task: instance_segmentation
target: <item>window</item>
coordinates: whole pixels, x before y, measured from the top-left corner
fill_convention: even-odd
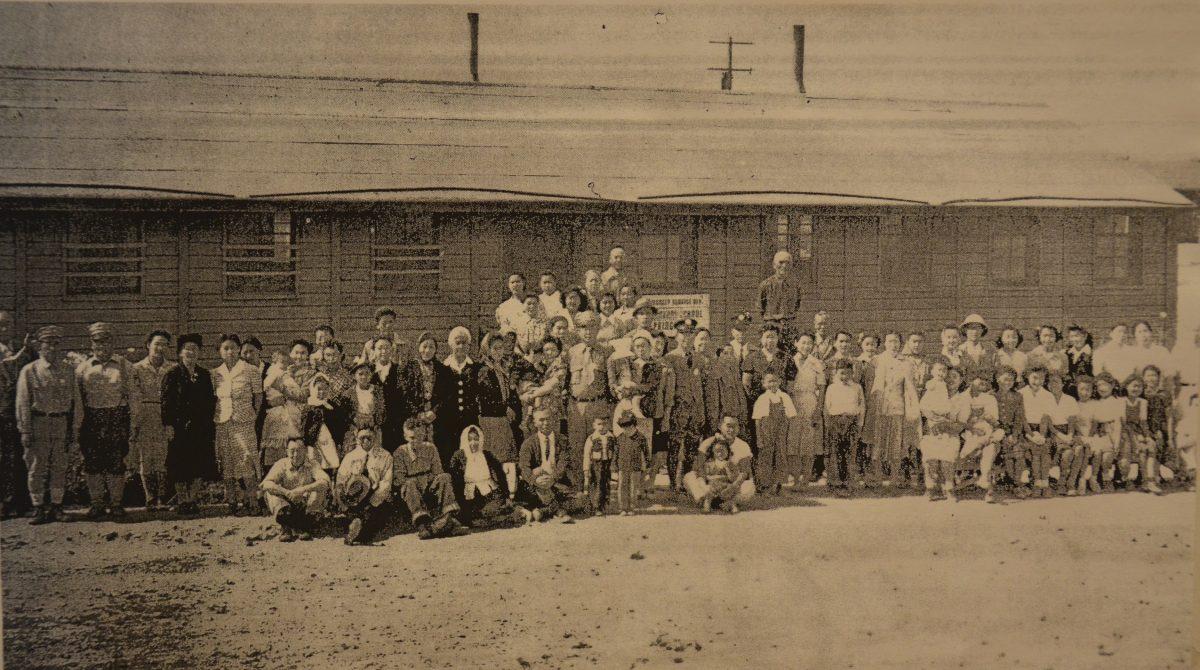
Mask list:
[[[788,250],[793,256],[794,262],[801,262],[811,260],[813,251],[813,216],[805,215],[792,216],[786,215],[778,215],[775,219],[775,251]]]
[[[697,260],[695,223],[690,218],[679,222],[659,219],[647,222],[633,246],[637,271],[646,290],[673,288],[694,288],[697,283]]]
[[[1038,281],[1038,260],[1041,249],[1034,243],[1038,238],[1038,220],[1034,217],[1006,217],[992,222],[990,247],[988,259],[990,279],[998,284],[1022,286],[1036,285]]]
[[[237,215],[225,220],[223,242],[225,295],[240,297],[290,297],[297,294],[297,243],[296,228],[290,212],[278,212],[272,216],[268,214]]]
[[[442,250],[439,240],[439,225],[429,214],[399,214],[381,217],[371,222],[371,250],[373,290],[376,296],[432,295],[439,292],[442,274]]]
[[[1115,283],[1138,282],[1141,277],[1141,243],[1140,232],[1128,215],[1115,215],[1097,220],[1094,225],[1093,278],[1097,283]]]
[[[931,228],[929,219],[915,216],[886,216],[879,220],[879,255],[881,284],[886,287],[897,288],[918,288],[931,282],[931,254],[930,250]]]
[[[69,297],[98,296],[121,296],[140,295],[142,291],[144,264],[143,226],[141,221],[131,221],[126,217],[104,216],[85,220],[72,220],[68,222],[67,237],[64,247],[64,267],[65,295]]]

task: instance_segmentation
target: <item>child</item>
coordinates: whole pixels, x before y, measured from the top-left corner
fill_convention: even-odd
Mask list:
[[[615,459],[618,483],[618,503],[621,515],[632,515],[640,493],[641,484],[648,461],[646,446],[647,437],[640,432],[636,418],[630,413],[625,413],[618,421],[620,433],[617,437]]]
[[[595,417],[593,421],[593,432],[586,438],[583,450],[583,460],[584,492],[589,494],[593,512],[602,516],[608,503],[611,475],[611,463],[615,451],[616,441],[611,431],[611,425],[606,417]]]
[[[731,513],[737,513],[738,509],[734,501],[737,490],[733,485],[738,476],[729,460],[730,450],[728,443],[723,439],[719,438],[712,443],[711,450],[711,457],[705,461],[704,467],[708,489],[702,499],[702,509],[706,513],[711,511],[714,503],[719,504],[721,508]]]
[[[926,384],[926,389],[920,401],[921,412],[926,422],[926,429],[920,439],[921,456],[925,467],[925,488],[930,501],[945,499],[957,501],[954,491],[954,467],[959,451],[959,434],[963,428],[957,421],[957,413],[945,382],[948,368],[945,360],[936,359],[930,367],[931,378]],[[936,491],[939,477],[941,481],[941,495]]]
[[[309,460],[328,473],[337,470],[340,461],[336,444],[327,425],[336,411],[329,401],[329,383],[324,374],[317,374],[309,388],[309,395],[302,413],[302,423],[305,444],[310,448]]]
[[[1067,328],[1069,347],[1066,352],[1068,369],[1067,392],[1078,400],[1078,395],[1075,389],[1077,379],[1082,376],[1091,376],[1093,372],[1093,339],[1090,333],[1080,325],[1073,324]]]
[[[1093,438],[1089,444],[1092,454],[1092,475],[1087,484],[1093,492],[1108,491],[1112,488],[1112,470],[1122,430],[1121,425],[1124,414],[1123,401],[1113,395],[1117,381],[1105,371],[1096,377],[1096,388],[1097,398],[1090,415],[1094,421]]]
[[[1119,463],[1121,467],[1123,481],[1127,487],[1136,479],[1135,468],[1140,468],[1144,491],[1159,495],[1163,492],[1158,486],[1157,447],[1148,427],[1148,404],[1146,399],[1142,397],[1145,385],[1141,377],[1131,376],[1125,383],[1126,393],[1125,410]]]
[[[1027,378],[1028,385],[1021,390],[1027,423],[1026,435],[1031,481],[1034,488],[1033,497],[1050,497],[1048,472],[1050,461],[1050,416],[1056,404],[1055,398],[1044,387],[1047,376],[1046,368],[1035,366],[1028,371]]]
[[[1143,369],[1142,377],[1144,384],[1143,396],[1147,402],[1147,425],[1151,439],[1155,441],[1158,462],[1159,466],[1166,465],[1173,471],[1180,471],[1180,465],[1177,451],[1173,447],[1171,413],[1171,394],[1161,387],[1161,370],[1152,364]]]
[[[864,395],[865,413],[863,427],[860,435],[859,460],[861,467],[861,476],[869,487],[879,482],[875,479],[870,465],[875,444],[874,429],[876,421],[877,407],[874,401],[875,397],[871,392],[873,388],[876,368],[876,360],[880,343],[878,334],[863,334],[859,342],[861,353],[855,360],[855,376],[860,380]]]
[[[649,441],[653,432],[655,419],[661,419],[663,411],[663,372],[661,363],[653,359],[653,348],[648,337],[637,336],[633,339],[632,348],[634,356],[614,361],[610,360],[610,365],[616,372],[609,377],[618,379],[617,395],[619,399],[614,414],[614,425],[627,412],[633,415],[638,425],[639,433],[647,439],[646,453],[651,455],[652,447]]]
[[[958,418],[966,427],[962,434],[963,444],[960,454],[960,459],[967,457],[976,451],[980,451],[980,474],[976,484],[985,490],[985,502],[992,503],[994,499],[991,474],[998,450],[998,446],[1005,436],[1005,431],[999,426],[999,409],[997,401],[991,392],[991,386],[984,368],[974,368],[968,389],[953,398],[958,405]]]
[[[1069,488],[1068,476],[1074,461],[1074,427],[1077,422],[1078,410],[1077,400],[1065,393],[1065,380],[1061,374],[1050,373],[1047,378],[1047,387],[1054,400],[1053,404],[1049,405],[1050,430],[1049,434],[1059,463],[1058,495],[1067,495]]]
[[[1076,417],[1075,443],[1071,470],[1066,476],[1068,486],[1073,487],[1068,490],[1068,495],[1086,495],[1088,482],[1092,477],[1088,465],[1091,455],[1091,444],[1098,439],[1095,437],[1096,423],[1094,413],[1099,404],[1095,398],[1095,379],[1088,375],[1081,375],[1075,379],[1078,411]]]
[[[856,450],[866,411],[862,387],[851,379],[853,365],[849,359],[837,360],[834,369],[834,380],[825,391],[824,408],[825,434],[830,461],[826,467],[829,487],[844,485],[852,491],[855,479],[858,475],[859,465],[856,461]]]
[[[1023,396],[1013,388],[1019,375],[1014,369],[1007,367],[1000,367],[996,374],[997,391],[996,396],[998,416],[997,429],[1004,432],[1000,445],[1005,472],[1014,488],[1019,488],[1026,458],[1024,434],[1027,422],[1025,417]],[[994,489],[990,488],[984,498],[988,502],[994,502]]]
[[[764,392],[756,399],[751,417],[756,421],[758,454],[755,460],[755,480],[760,491],[768,495],[777,494],[781,488],[789,468],[786,459],[790,425],[797,415],[796,409],[791,397],[780,389],[781,377],[776,371],[768,370],[763,375]]]
[[[958,327],[951,324],[947,324],[942,328],[940,336],[942,347],[939,353],[939,357],[946,365],[947,369],[960,367],[961,361],[960,349],[961,341],[961,333]]]

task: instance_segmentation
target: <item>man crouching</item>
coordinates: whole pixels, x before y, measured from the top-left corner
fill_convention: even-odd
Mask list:
[[[470,531],[460,524],[454,514],[460,510],[454,495],[451,476],[444,472],[437,449],[427,438],[427,425],[419,419],[409,418],[402,424],[405,443],[397,448],[393,455],[393,485],[409,511],[413,525],[417,527],[419,539],[465,535]]]
[[[338,469],[335,496],[338,503],[350,518],[345,544],[370,544],[386,523],[389,513],[393,476],[393,458],[387,451],[375,444],[376,431],[369,426],[358,430],[355,436],[356,447],[344,456]]]
[[[526,514],[526,521],[538,521],[543,518],[554,517],[563,522],[571,521],[568,508],[574,501],[576,485],[572,477],[574,471],[567,439],[552,429],[556,418],[549,410],[541,409],[534,412],[533,419],[536,432],[525,439],[520,448],[518,467],[523,491],[518,500]]]
[[[288,439],[286,457],[280,459],[273,465],[260,486],[261,491],[265,494],[268,507],[281,528],[280,541],[311,540],[313,528],[318,517],[324,514],[330,487],[329,477],[318,465],[308,459],[308,448],[300,437]]]

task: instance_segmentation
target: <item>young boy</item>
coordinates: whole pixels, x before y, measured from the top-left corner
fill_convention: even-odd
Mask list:
[[[589,495],[593,511],[599,515],[603,515],[608,502],[611,476],[611,462],[615,453],[616,440],[611,431],[611,424],[606,417],[595,417],[593,421],[593,431],[585,441],[583,452],[584,492]]]
[[[1014,368],[1003,366],[996,371],[997,429],[1003,433],[1000,445],[1001,456],[1004,464],[1004,473],[1014,488],[1020,489],[1025,460],[1025,442],[1024,435],[1027,423],[1024,411],[1024,399],[1020,392],[1013,390],[1019,375]],[[989,488],[985,498],[989,502],[995,502],[994,488]]]
[[[642,434],[638,427],[638,421],[632,414],[627,412],[618,419],[620,433],[617,437],[615,457],[618,482],[618,503],[621,515],[630,515],[634,513],[634,507],[640,494],[641,484],[648,462],[648,452],[646,448],[647,436]]]
[[[855,480],[861,470],[861,464],[856,462],[857,446],[865,418],[865,402],[862,387],[851,379],[853,364],[848,358],[841,358],[834,364],[833,381],[825,391],[825,437],[827,444],[826,452],[830,455],[831,461],[827,467],[827,480],[830,487],[845,485],[848,489],[853,490]],[[839,333],[838,338],[839,344],[844,333]]]
[[[409,511],[413,525],[418,527],[418,539],[464,535],[470,532],[454,517],[459,508],[454,494],[451,476],[444,472],[437,448],[428,439],[429,429],[426,423],[416,418],[408,418],[403,425],[404,444],[398,447],[393,454],[393,479],[392,486]]]
[[[765,389],[754,403],[752,418],[756,423],[756,432],[758,452],[755,462],[754,479],[760,490],[767,495],[778,494],[786,480],[789,469],[802,470],[789,463],[787,454],[790,427],[797,415],[796,407],[791,397],[780,389],[782,375],[772,370],[768,370],[763,374],[762,381]]]

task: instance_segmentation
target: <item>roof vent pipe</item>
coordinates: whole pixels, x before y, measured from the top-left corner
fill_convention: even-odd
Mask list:
[[[806,96],[806,92],[804,82],[804,55],[805,25],[793,25],[794,45],[794,72],[799,91],[802,96]]]
[[[479,14],[474,12],[469,12],[468,17],[470,32],[470,59],[469,64],[472,81],[478,84],[479,80],[479,71],[478,67],[479,55]]]

